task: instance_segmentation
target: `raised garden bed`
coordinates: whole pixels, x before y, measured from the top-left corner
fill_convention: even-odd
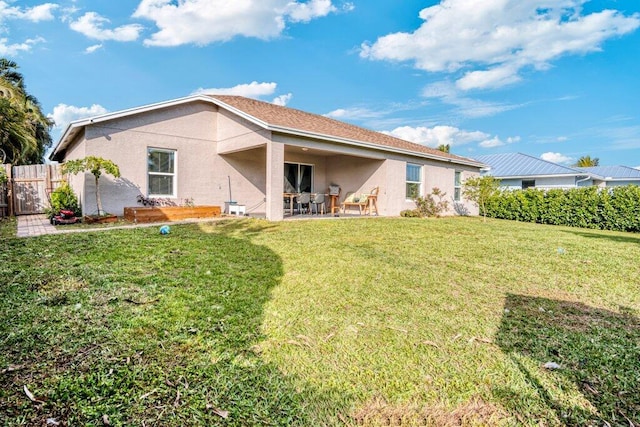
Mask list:
[[[167,221],[174,221],[186,219],[205,218],[212,218],[221,216],[221,206],[194,206],[190,207],[184,206],[168,206],[166,207],[128,207],[124,208],[124,216],[125,220],[136,223],[145,223]]]

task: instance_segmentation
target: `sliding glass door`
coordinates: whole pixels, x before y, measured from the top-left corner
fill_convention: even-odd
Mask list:
[[[313,165],[294,163],[285,163],[284,168],[284,192],[289,193],[312,192],[313,186]]]

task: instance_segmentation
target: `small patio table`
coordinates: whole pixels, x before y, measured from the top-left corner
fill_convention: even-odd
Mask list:
[[[292,217],[294,213],[294,200],[298,193],[289,193],[285,192],[284,194],[283,192],[283,198],[289,198],[290,214]]]

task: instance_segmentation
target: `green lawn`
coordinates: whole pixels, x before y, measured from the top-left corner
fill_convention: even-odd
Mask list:
[[[0,222],[0,425],[45,425],[48,417],[64,425],[117,425],[154,426],[211,425],[430,425],[629,426],[640,424],[640,235],[586,230],[474,218],[412,219],[367,218],[332,221],[289,221],[276,224],[252,219],[172,226],[169,236],[159,235],[157,227],[69,234],[17,240],[6,230],[16,223]],[[559,363],[560,370],[544,369],[546,362]],[[25,385],[38,402],[31,402],[25,392]]]

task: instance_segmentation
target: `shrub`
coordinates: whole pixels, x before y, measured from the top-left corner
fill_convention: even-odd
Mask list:
[[[416,209],[411,209],[413,210],[404,210],[400,212],[400,216],[403,217],[413,218],[417,218],[421,217],[421,216],[420,212]]]
[[[416,204],[418,213],[420,217],[440,217],[442,213],[446,212],[449,207],[448,201],[443,200],[446,195],[446,193],[436,187],[434,187],[431,194],[429,194],[424,197],[419,197],[414,200]]]
[[[640,232],[640,187],[635,185],[608,188],[586,187],[571,189],[557,189],[543,190],[537,189],[515,190],[505,190],[493,195],[486,203],[487,216],[503,219],[534,222],[547,224],[618,231],[627,231]]]
[[[78,199],[70,185],[65,181],[62,185],[55,189],[51,194],[51,207],[48,211],[50,217],[57,214],[64,209],[73,211],[78,216],[82,215],[78,203]]]

